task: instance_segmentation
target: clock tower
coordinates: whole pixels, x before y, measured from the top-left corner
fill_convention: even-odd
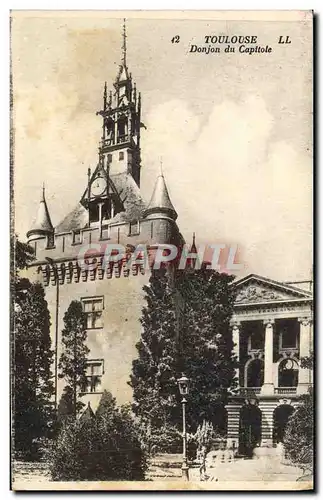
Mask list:
[[[141,98],[140,93],[137,93],[136,86],[133,82],[131,73],[129,73],[126,58],[126,29],[124,21],[123,30],[122,59],[116,79],[113,85],[113,91],[110,91],[108,95],[106,82],[104,87],[103,102],[103,108],[96,113],[102,117],[102,135],[99,150],[100,161],[103,163],[104,169],[112,175],[122,173],[127,173],[131,175],[139,188],[140,184],[140,171],[141,167],[140,146],[140,128],[144,126],[141,122]]]
[[[111,219],[120,212],[126,210],[116,187],[121,178],[129,177],[139,190],[140,184],[140,171],[141,167],[140,146],[140,127],[145,126],[141,122],[141,98],[140,93],[137,94],[136,86],[133,82],[131,74],[128,70],[126,59],[126,29],[124,20],[123,31],[122,58],[118,73],[113,85],[114,89],[108,93],[106,81],[104,86],[103,101],[103,108],[96,113],[102,117],[102,134],[99,146],[99,162],[92,174],[88,169],[88,183],[87,188],[81,200],[81,204],[85,207],[88,213],[88,226],[101,226],[104,222]]]

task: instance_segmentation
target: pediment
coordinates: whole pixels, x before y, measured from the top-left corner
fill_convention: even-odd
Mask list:
[[[256,275],[250,275],[245,278],[241,279],[234,283],[237,290],[236,305],[242,304],[259,303],[277,302],[281,301],[310,300],[312,299],[312,295],[310,292],[288,285]]]

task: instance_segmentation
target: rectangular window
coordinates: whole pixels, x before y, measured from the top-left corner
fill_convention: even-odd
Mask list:
[[[264,336],[259,332],[253,332],[250,337],[250,349],[253,350],[260,350],[264,349]]]
[[[92,298],[86,298],[82,299],[84,311],[86,315],[86,321],[87,329],[98,329],[103,327],[103,320],[102,316],[103,308],[103,297],[94,297]]]
[[[120,162],[122,160],[124,160],[124,152],[119,152],[119,158]]]
[[[83,385],[80,392],[87,393],[100,393],[102,385],[102,376],[104,373],[104,359],[93,359],[87,361],[86,373],[86,377]]]
[[[107,158],[109,165],[112,161],[112,154],[108,154],[107,157]]]
[[[73,231],[73,245],[80,244],[81,242],[81,235],[80,231]]]
[[[140,234],[140,228],[139,221],[133,221],[129,223],[129,236],[134,235]]]
[[[285,328],[281,333],[281,348],[284,349],[293,348],[297,348],[297,333],[295,329],[289,328]]]

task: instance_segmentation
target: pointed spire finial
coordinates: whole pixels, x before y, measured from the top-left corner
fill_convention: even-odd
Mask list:
[[[160,175],[163,176],[163,158],[161,155],[160,160]]]
[[[45,199],[45,182],[43,182],[42,193],[42,198],[44,202]]]
[[[126,37],[127,39],[126,32],[126,20],[124,17],[123,28],[123,35],[122,52],[122,62],[125,67],[126,65]]]
[[[103,107],[104,111],[106,110],[107,102],[107,83],[105,80],[104,89],[104,93],[103,102],[104,100]]]
[[[193,245],[195,245],[195,232],[193,232]]]

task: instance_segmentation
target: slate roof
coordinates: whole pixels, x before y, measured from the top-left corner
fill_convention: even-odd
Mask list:
[[[145,213],[148,214],[156,213],[165,212],[175,219],[177,218],[177,214],[175,209],[170,199],[170,198],[164,177],[162,174],[158,176],[151,199],[148,205]]]
[[[40,201],[37,215],[35,220],[34,220],[30,230],[28,231],[27,235],[33,232],[38,232],[36,231],[45,232],[53,232],[53,227],[49,213],[45,197],[45,191],[43,187],[43,192],[42,197]]]

